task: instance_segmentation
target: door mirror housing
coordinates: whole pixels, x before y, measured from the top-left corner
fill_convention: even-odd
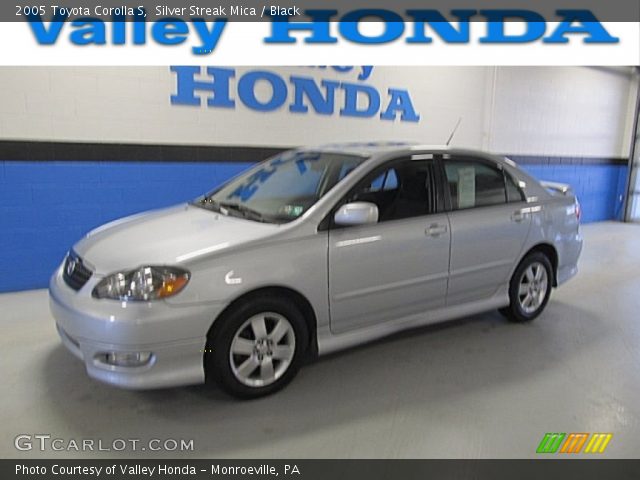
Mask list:
[[[374,204],[370,202],[353,202],[341,206],[336,212],[334,216],[334,221],[337,225],[346,226],[364,225],[377,223],[379,216],[378,207]]]

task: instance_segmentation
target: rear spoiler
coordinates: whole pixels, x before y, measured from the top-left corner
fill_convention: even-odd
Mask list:
[[[548,190],[552,193],[564,195],[564,196],[573,195],[573,191],[571,186],[567,184],[555,182],[545,181],[541,181],[540,183],[544,188]]]

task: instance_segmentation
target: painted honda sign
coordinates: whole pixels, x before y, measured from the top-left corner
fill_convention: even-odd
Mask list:
[[[172,66],[171,71],[176,75],[176,93],[170,97],[173,105],[206,106],[210,108],[220,108],[235,109],[239,103],[252,110],[259,112],[269,112],[286,109],[293,114],[313,114],[329,116],[368,118],[390,121],[420,122],[420,115],[415,109],[410,93],[407,89],[392,87],[381,89],[366,83],[374,67],[330,67],[335,71],[346,74],[357,72],[353,80],[319,79],[310,76],[298,75],[285,76],[275,71],[264,69],[245,71],[241,74],[234,68],[183,66]]]

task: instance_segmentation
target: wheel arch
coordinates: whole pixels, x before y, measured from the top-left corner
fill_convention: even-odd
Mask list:
[[[548,243],[538,243],[529,249],[521,258],[520,263],[530,254],[534,252],[539,252],[544,254],[548,258],[551,263],[552,267],[552,273],[553,277],[552,282],[553,287],[557,287],[557,276],[559,259],[558,258],[558,253],[556,249],[552,244]]]
[[[317,340],[317,318],[312,305],[305,295],[290,287],[279,285],[274,285],[256,288],[243,293],[231,301],[217,317],[213,321],[207,333],[207,339],[212,338],[215,334],[216,330],[220,325],[219,319],[224,316],[227,312],[241,303],[257,297],[275,297],[286,298],[294,303],[300,310],[307,324],[309,341],[307,348],[307,356],[317,356],[318,351]]]

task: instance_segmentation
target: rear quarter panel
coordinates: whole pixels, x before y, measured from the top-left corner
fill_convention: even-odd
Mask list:
[[[578,260],[582,247],[582,240],[578,218],[575,213],[575,199],[572,195],[567,197],[550,197],[530,205],[534,207],[541,207],[537,212],[532,213],[532,222],[527,250],[541,243],[547,243],[555,247],[558,256],[557,283],[561,284],[576,273]]]
[[[558,255],[557,284],[561,284],[577,273],[577,264],[582,248],[582,238],[579,221],[575,213],[576,197],[571,193],[564,195],[560,194],[556,195],[549,192],[535,178],[518,168],[508,165],[505,167],[514,177],[525,185],[524,189],[527,199],[527,205],[532,211],[532,218],[530,232],[525,245],[524,252],[528,251],[535,246],[543,243],[553,245]]]

